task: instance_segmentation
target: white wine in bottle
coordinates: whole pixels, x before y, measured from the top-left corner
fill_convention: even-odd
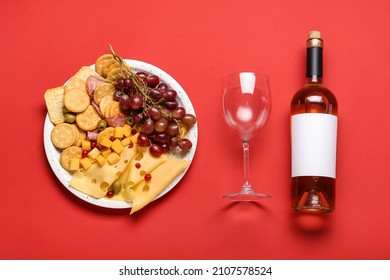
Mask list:
[[[323,55],[323,41],[319,31],[310,31],[307,43],[307,58],[306,81],[305,86],[296,93],[292,99],[291,104],[291,158],[292,176],[291,180],[292,188],[292,207],[295,211],[302,212],[332,212],[335,208],[336,155],[338,111],[337,101],[333,93],[323,85],[322,81],[323,71],[322,63]]]

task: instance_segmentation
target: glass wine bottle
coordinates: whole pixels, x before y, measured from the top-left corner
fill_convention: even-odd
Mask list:
[[[334,210],[335,206],[336,157],[338,110],[337,100],[333,93],[322,84],[323,69],[322,65],[323,51],[323,41],[319,31],[310,31],[307,43],[307,62],[306,81],[305,86],[294,95],[291,102],[291,136],[292,208],[299,212],[330,212]]]

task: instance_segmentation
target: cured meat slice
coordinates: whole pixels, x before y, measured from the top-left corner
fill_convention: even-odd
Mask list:
[[[93,93],[97,87],[99,85],[105,82],[103,81],[98,79],[93,76],[89,76],[86,83],[87,91],[89,96],[92,101],[93,97]]]
[[[108,125],[108,126],[113,127],[124,126],[126,123],[126,118],[124,114],[119,114],[112,116],[105,119]]]

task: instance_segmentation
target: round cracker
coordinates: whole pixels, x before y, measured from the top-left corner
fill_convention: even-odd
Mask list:
[[[110,59],[108,59],[104,61],[102,72],[103,72],[104,77],[107,77],[111,69],[115,68],[120,66],[119,62],[114,58],[113,57]]]
[[[73,146],[77,144],[79,137],[79,131],[78,127],[74,124],[71,125],[75,135],[76,135],[74,143],[72,144]]]
[[[51,140],[54,146],[60,149],[64,149],[74,144],[75,140],[77,136],[71,124],[65,123],[60,123],[54,127],[51,133]]]
[[[108,96],[103,97],[100,102],[99,106],[100,110],[100,111],[104,116],[105,109],[109,102],[113,101],[113,96],[108,95]]]
[[[100,103],[103,98],[108,95],[113,96],[115,92],[115,86],[109,83],[103,83],[98,85],[93,94],[93,98],[96,104],[99,106]]]
[[[121,111],[119,102],[115,102],[110,108],[109,113],[108,113],[110,118],[111,117],[112,117],[121,113],[123,112]]]
[[[90,104],[90,99],[86,90],[85,90],[78,88],[73,88],[68,91],[65,92],[64,99],[64,104],[66,108],[67,109],[72,112],[77,113],[78,113],[82,112],[86,110]]]
[[[83,112],[76,115],[76,122],[79,127],[83,130],[88,131],[92,131],[96,129],[97,129],[97,125],[101,118],[92,105],[89,105],[87,109]]]
[[[112,54],[104,54],[97,59],[95,63],[95,70],[100,76],[105,77],[103,73],[104,65],[105,61],[108,60],[113,59],[113,58]]]
[[[119,65],[118,67],[110,69],[110,70],[107,76],[107,79],[115,81],[120,78],[122,77],[121,72],[121,68]]]
[[[70,165],[71,159],[76,158],[81,159],[82,157],[82,150],[80,147],[72,146],[71,146],[62,151],[61,155],[60,156],[60,163],[63,168],[68,171],[70,171]]]

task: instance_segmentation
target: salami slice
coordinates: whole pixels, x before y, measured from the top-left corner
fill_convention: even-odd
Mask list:
[[[108,126],[113,127],[124,126],[126,123],[126,118],[124,114],[119,114],[112,116],[105,119],[108,125]]]
[[[103,81],[98,79],[92,76],[89,76],[87,80],[86,87],[87,85],[87,91],[89,96],[92,101],[93,97],[93,93],[97,87],[99,85],[105,82]]]
[[[93,101],[92,100],[91,104],[96,111],[99,115],[102,119],[103,117],[103,115],[101,111],[99,106]]]

